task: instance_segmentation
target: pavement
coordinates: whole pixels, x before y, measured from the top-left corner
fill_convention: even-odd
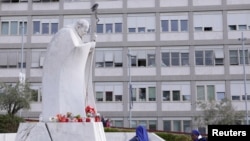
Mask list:
[[[128,141],[135,136],[135,133],[131,132],[107,132],[105,133],[107,141]],[[149,141],[165,141],[165,140],[161,138],[154,133],[150,133],[149,131],[148,135],[149,137]]]

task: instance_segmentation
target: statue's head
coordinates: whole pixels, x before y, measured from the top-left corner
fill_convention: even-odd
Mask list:
[[[85,35],[86,35],[89,29],[89,22],[88,21],[84,19],[82,19],[78,20],[75,24],[75,29],[78,34],[81,38]]]

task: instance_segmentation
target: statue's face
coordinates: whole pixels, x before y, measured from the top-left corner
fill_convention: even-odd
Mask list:
[[[87,21],[83,21],[79,22],[77,26],[78,26],[77,29],[78,34],[81,38],[85,35],[87,34],[89,27],[89,25]]]
[[[82,37],[87,34],[89,27],[86,25],[83,26],[79,28],[78,29],[78,33],[80,37]]]

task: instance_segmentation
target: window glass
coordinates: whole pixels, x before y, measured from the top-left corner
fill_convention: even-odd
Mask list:
[[[181,65],[184,66],[189,65],[189,53],[181,53]]]
[[[139,88],[139,100],[142,101],[146,101],[146,88]]]
[[[148,66],[155,66],[156,65],[155,62],[155,54],[148,54]]]
[[[115,33],[121,33],[122,31],[122,23],[115,23]]]
[[[113,101],[113,92],[111,91],[106,91],[105,95],[106,93],[106,101]]]
[[[205,100],[205,90],[204,86],[197,86],[197,100]]]
[[[181,130],[181,121],[179,120],[173,120],[173,131],[178,132],[182,131]]]
[[[173,93],[173,101],[180,101],[180,91],[178,91],[174,90]]]
[[[49,34],[49,23],[42,23],[42,34]]]
[[[244,53],[245,59],[245,64],[248,64],[248,50],[246,50],[244,51],[245,55]],[[240,58],[240,64],[243,64],[243,54],[242,50],[239,50]]]
[[[163,101],[170,101],[170,91],[163,91]]]
[[[106,26],[106,33],[112,33],[113,31],[113,24],[109,23],[107,23]]]
[[[171,20],[171,31],[178,31],[178,20]]]
[[[237,65],[238,63],[238,55],[237,50],[231,50],[229,51],[230,61],[230,65]]]
[[[169,120],[164,120],[163,123],[163,130],[166,131],[171,131],[171,121]]]
[[[179,53],[177,52],[171,52],[171,62],[172,66],[179,66],[179,61],[180,57],[179,59]]]
[[[190,133],[192,129],[191,128],[191,121],[189,120],[183,120],[183,128],[185,133]]]
[[[54,34],[58,32],[58,23],[51,23],[51,34]]]
[[[203,65],[203,51],[195,51],[195,55],[196,65]]]
[[[188,31],[188,21],[186,20],[180,20],[181,27],[181,31]]]
[[[103,33],[103,24],[97,24],[97,33]]]
[[[217,100],[223,100],[225,97],[225,92],[217,92]]]
[[[138,27],[138,31],[139,33],[144,32],[145,32],[145,27]]]
[[[215,100],[215,89],[214,85],[208,85],[207,88],[207,99],[210,100]]]
[[[136,28],[129,28],[128,31],[129,33],[133,33],[136,32]]]
[[[156,120],[150,120],[148,121],[149,123],[149,129],[152,130],[157,130],[157,124]]]
[[[155,95],[156,92],[156,88],[154,87],[149,87],[149,101],[155,101],[156,99],[156,93]]]
[[[161,20],[162,33],[163,32],[168,32],[169,31],[168,27],[169,25],[168,24],[168,20]]]
[[[103,92],[96,92],[96,101],[103,101]]]
[[[40,34],[40,21],[33,21],[33,34]]]
[[[21,36],[24,29],[24,35],[28,34],[27,33],[27,22],[26,21],[24,22],[19,22],[19,33]],[[23,27],[23,25],[24,25],[24,26]]]
[[[168,52],[162,52],[162,66],[170,66],[170,53]]]
[[[247,30],[247,25],[239,25],[239,30]]]
[[[230,25],[228,26],[229,30],[233,31],[237,30],[237,26],[235,25]]]
[[[1,34],[4,35],[8,35],[9,31],[9,22],[2,22],[1,27]]]
[[[10,34],[13,35],[17,35],[18,33],[18,22],[16,21],[11,21],[11,28],[10,26],[11,31]]]
[[[214,59],[213,55],[213,51],[208,50],[210,51],[205,51],[205,65],[213,65],[214,64],[213,61],[213,57]]]

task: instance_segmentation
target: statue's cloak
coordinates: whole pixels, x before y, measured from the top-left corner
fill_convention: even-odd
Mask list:
[[[48,119],[59,114],[65,114],[70,111],[74,115],[81,115],[82,117],[86,117],[85,108],[87,105],[91,106],[96,109],[94,95],[93,91],[92,72],[92,65],[94,52],[95,42],[83,43],[81,38],[78,36],[73,27],[64,27],[54,36],[49,44],[46,56],[44,62],[42,84],[42,117],[44,121],[50,120]]]

